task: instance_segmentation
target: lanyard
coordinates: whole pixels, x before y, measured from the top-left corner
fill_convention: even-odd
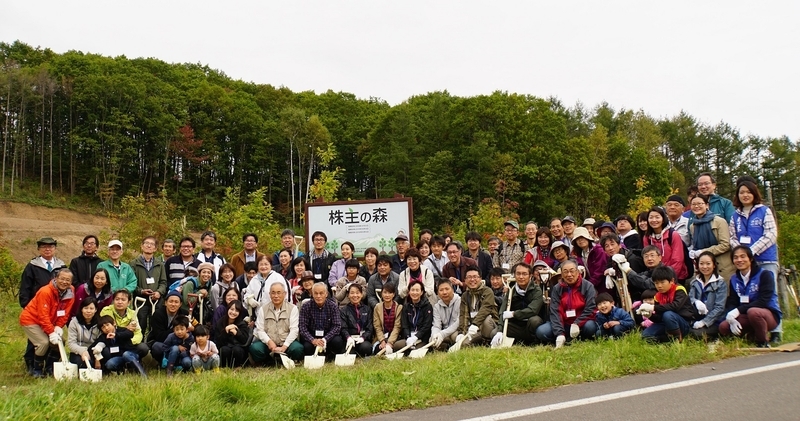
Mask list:
[[[413,314],[412,323],[413,327],[412,331],[417,331],[417,327],[419,319],[420,313],[417,308],[412,305]]]
[[[360,336],[361,333],[361,316],[360,311],[358,305],[354,305],[356,314],[356,325],[357,331]]]

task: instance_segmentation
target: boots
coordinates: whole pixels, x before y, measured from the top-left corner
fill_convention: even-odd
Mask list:
[[[33,359],[25,358],[26,371],[29,375],[33,375],[34,361]]]
[[[174,365],[172,364],[167,364],[166,369],[166,376],[169,377],[173,377],[174,373]]]
[[[147,376],[144,368],[139,360],[135,360],[130,363],[138,372],[143,378],[147,378]],[[168,376],[169,374],[170,368],[168,365]]]
[[[677,330],[671,330],[666,332],[669,338],[673,340],[677,340],[677,342],[681,343],[682,341],[682,333],[680,329],[675,329]]]
[[[32,365],[32,373],[33,377],[38,378],[45,378],[44,370],[45,358],[44,356],[35,356]]]

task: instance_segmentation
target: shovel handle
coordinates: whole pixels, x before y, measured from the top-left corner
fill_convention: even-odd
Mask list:
[[[417,350],[427,349],[433,345],[433,342],[428,342],[427,344],[421,347],[416,349]]]
[[[68,361],[63,343],[60,339],[58,342],[58,346],[61,359],[62,362],[67,363]]]
[[[395,351],[396,352],[402,353],[409,349],[417,343],[421,343],[420,342],[418,339],[415,343],[410,343],[408,344],[404,347],[399,350]]]

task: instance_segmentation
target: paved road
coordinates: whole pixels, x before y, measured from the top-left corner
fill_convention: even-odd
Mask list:
[[[491,398],[423,410],[406,411],[372,417],[367,420],[434,420],[439,421],[472,419],[476,421],[508,419],[560,421],[599,421],[603,420],[670,421],[696,420],[701,421],[730,420],[800,420],[800,353],[773,353],[733,359],[660,373],[631,376],[604,381],[562,387],[543,392]]]

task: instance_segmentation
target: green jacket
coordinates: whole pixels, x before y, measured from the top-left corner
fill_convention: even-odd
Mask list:
[[[142,296],[141,291],[147,289],[151,289],[158,292],[164,298],[167,292],[167,272],[163,260],[157,258],[153,255],[153,265],[149,273],[146,270],[143,257],[141,255],[130,262],[130,266],[132,267],[137,279],[137,285],[134,292],[135,296]],[[148,285],[147,278],[153,278],[154,283]]]
[[[461,295],[459,333],[466,333],[470,325],[481,326],[487,317],[497,321],[498,319],[498,308],[491,288],[481,284],[476,290],[467,290]],[[473,303],[476,313],[473,318],[470,313]]]
[[[128,264],[120,261],[120,268],[116,269],[110,259],[104,261],[99,263],[97,267],[99,269],[101,268],[106,270],[109,274],[111,291],[114,292],[122,289],[126,289],[133,294],[136,289],[137,285],[137,279],[132,267]]]
[[[524,297],[517,292],[515,286],[510,287],[513,291],[512,295],[511,310],[515,313],[511,320],[520,321],[526,321],[531,317],[539,315],[544,302],[542,290],[537,283],[531,280],[526,288]],[[507,309],[508,303],[508,294],[504,294],[502,302],[499,311],[501,324],[503,322],[502,313]]]

